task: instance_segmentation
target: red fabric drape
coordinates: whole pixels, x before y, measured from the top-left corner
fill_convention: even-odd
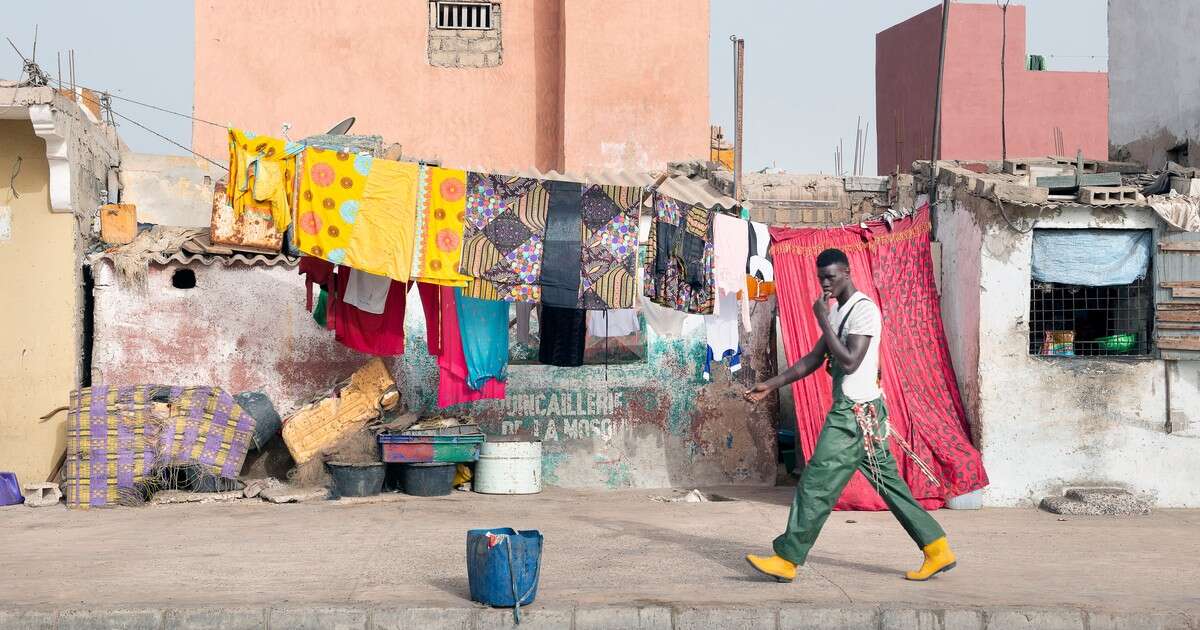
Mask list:
[[[981,488],[988,483],[978,451],[970,444],[963,408],[950,361],[941,320],[930,255],[928,208],[889,227],[881,222],[841,228],[803,229],[772,228],[773,254],[785,352],[791,364],[814,346],[821,334],[810,307],[821,291],[815,273],[815,258],[823,249],[836,248],[847,253],[855,286],[878,304],[883,315],[883,335],[880,346],[884,391],[892,429],[907,439],[917,454],[931,466],[941,485],[932,484],[894,441],[890,444],[903,476],[917,498],[928,510],[943,507],[946,498]],[[831,379],[823,370],[793,385],[797,420],[797,433],[805,458],[811,456],[831,402]],[[834,508],[841,510],[881,510],[887,507],[863,475],[856,473]]]

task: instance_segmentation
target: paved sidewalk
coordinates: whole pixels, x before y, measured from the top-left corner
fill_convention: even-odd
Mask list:
[[[714,489],[736,501],[691,504],[652,502],[648,497],[663,491],[551,491],[531,497],[494,497],[465,493],[434,499],[400,497],[384,502],[345,504],[329,502],[277,506],[258,502],[171,505],[86,512],[16,506],[0,510],[0,628],[50,627],[67,628],[487,628],[511,626],[511,612],[476,608],[467,597],[464,532],[471,527],[539,528],[547,537],[538,602],[524,610],[523,628],[926,628],[935,630],[1033,628],[1200,628],[1200,510],[1159,510],[1150,516],[1119,519],[1056,516],[1029,509],[938,512],[960,558],[958,569],[919,585],[901,580],[902,572],[919,564],[920,554],[888,513],[835,513],[796,584],[777,584],[759,579],[742,560],[746,552],[765,552],[785,521],[790,489]]]

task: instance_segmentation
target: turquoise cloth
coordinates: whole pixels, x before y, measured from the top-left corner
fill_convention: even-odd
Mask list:
[[[489,378],[505,381],[509,355],[508,341],[509,319],[509,302],[479,299],[463,296],[461,288],[455,288],[456,306],[463,349],[468,371],[467,386],[473,390],[480,390]]]

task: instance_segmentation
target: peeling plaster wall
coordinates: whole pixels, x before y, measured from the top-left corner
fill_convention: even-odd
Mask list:
[[[981,232],[972,212],[968,211],[961,199],[948,199],[938,203],[935,239],[942,244],[940,302],[945,331],[955,331],[947,336],[950,353],[974,442],[978,445],[980,438],[979,415],[979,353],[981,284]]]
[[[128,152],[121,155],[121,202],[137,205],[137,221],[171,226],[208,228],[211,224],[214,183],[225,175],[224,171],[198,157],[161,155]]]
[[[773,483],[776,469],[775,409],[771,406],[751,407],[740,396],[759,371],[774,374],[773,300],[753,306],[754,336],[743,332],[743,369],[732,377],[726,368],[714,367],[714,383],[705,384],[700,376],[705,347],[702,326],[682,340],[666,340],[648,331],[648,360],[641,364],[560,368],[537,365],[510,366],[507,400],[481,402],[450,409],[448,413],[472,415],[490,435],[518,434],[543,439],[545,481],[552,485],[572,487],[680,487]],[[173,289],[170,276],[177,266],[152,266],[145,293],[116,283],[109,262],[96,265],[96,326],[94,361],[96,382],[127,383],[214,384],[236,391],[261,388],[285,412],[317,389],[346,376],[368,358],[336,344],[331,333],[319,328],[305,309],[303,281],[293,267],[187,266],[196,273],[195,289]],[[407,405],[424,414],[436,413],[437,361],[426,354],[423,314],[415,290],[410,293],[406,317],[407,353],[389,363]]]
[[[1194,482],[1200,475],[1200,437],[1166,433],[1165,363],[1159,359],[1127,360],[1037,357],[1028,355],[1029,314],[1032,234],[1020,235],[1008,226],[990,201],[967,197],[964,211],[939,215],[949,232],[965,225],[963,241],[946,246],[947,255],[953,248],[974,249],[968,221],[958,214],[972,214],[981,234],[979,264],[980,282],[978,335],[979,422],[982,449],[991,484],[984,492],[985,506],[1026,506],[1073,485],[1115,485],[1155,496],[1162,507],[1200,507],[1200,488]],[[1116,209],[1065,207],[1041,213],[1038,228],[1093,228],[1158,229],[1158,219],[1142,208]],[[974,271],[969,263],[958,267],[947,263],[944,286],[967,288]],[[972,324],[958,320],[953,327],[947,322],[949,338],[968,337],[966,344],[976,343]],[[1014,222],[1029,218],[1021,208],[1007,208]],[[971,368],[955,364],[962,374]],[[1197,378],[1195,371],[1181,377]]]

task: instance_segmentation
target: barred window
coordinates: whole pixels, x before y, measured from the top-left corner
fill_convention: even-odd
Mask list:
[[[436,3],[437,21],[437,28],[442,29],[467,30],[484,30],[492,28],[492,7],[490,3],[485,4],[465,2],[444,2],[440,1]]]
[[[1030,355],[1078,357],[1146,356],[1152,352],[1152,328],[1154,317],[1154,295],[1148,232],[1120,230],[1035,230],[1034,272],[1031,280],[1029,350]],[[1062,281],[1070,279],[1090,280],[1087,284]]]

